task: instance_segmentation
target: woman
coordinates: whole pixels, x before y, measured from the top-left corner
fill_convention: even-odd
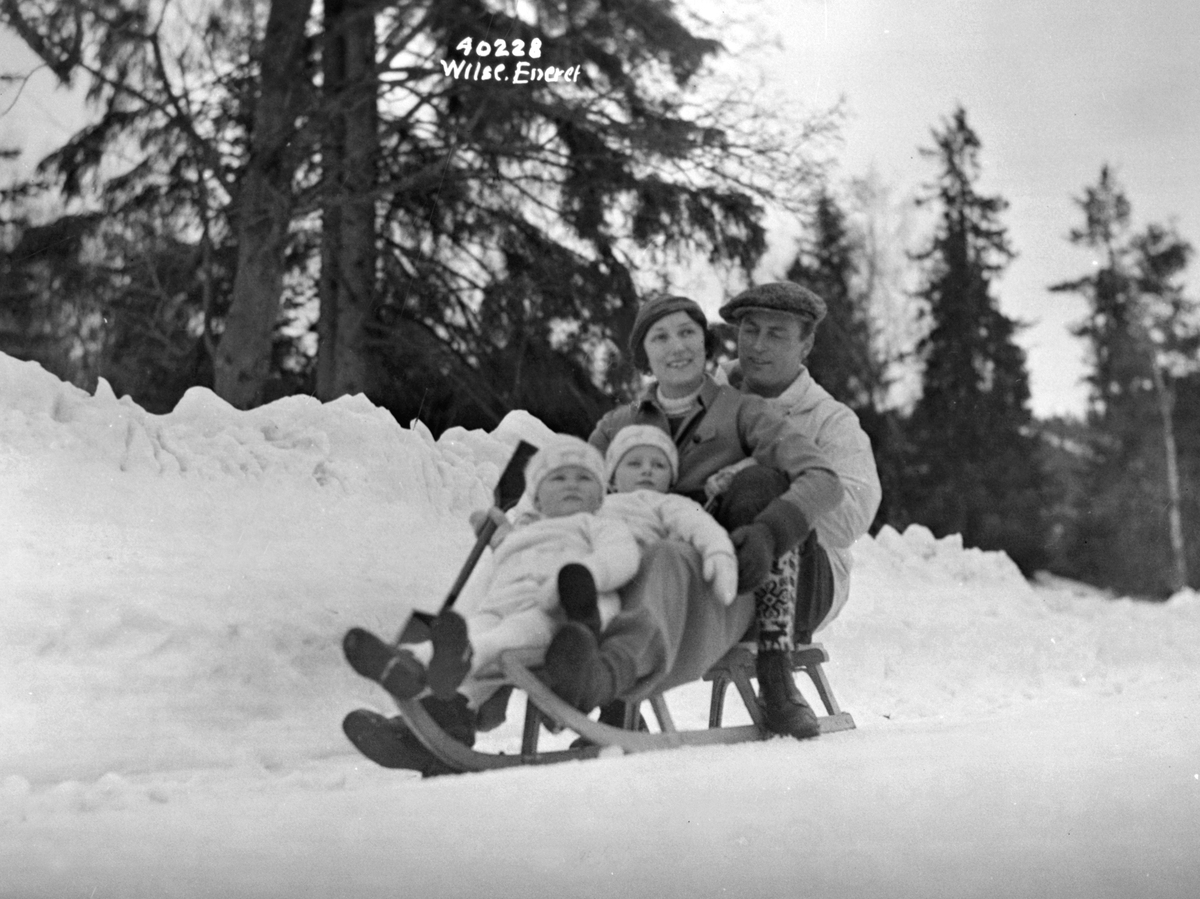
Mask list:
[[[814,521],[841,501],[841,482],[813,442],[759,398],[716,383],[705,371],[715,341],[702,310],[690,298],[674,296],[651,299],[637,313],[629,344],[635,364],[655,378],[636,400],[603,416],[588,440],[603,452],[619,430],[629,424],[654,424],[671,434],[679,452],[679,478],[673,490],[704,502],[706,481],[722,469],[750,458],[758,463],[737,474],[712,513],[730,532],[738,557],[740,596],[728,607],[709,594],[695,549],[677,541],[663,541],[646,552],[637,576],[622,592],[624,610],[611,622],[599,640],[586,628],[569,623],[556,635],[547,652],[546,665],[557,694],[585,712],[618,698],[635,699],[699,678],[743,636],[754,619],[753,589],[765,579],[774,561],[807,537]],[[794,688],[789,661],[779,655],[760,661],[758,675],[767,725],[774,731],[800,737],[817,735],[816,717]]]

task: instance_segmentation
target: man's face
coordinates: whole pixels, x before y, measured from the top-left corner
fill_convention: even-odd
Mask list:
[[[798,376],[811,347],[811,340],[797,315],[778,311],[750,309],[738,319],[738,355],[742,374],[749,389],[762,396],[773,397],[783,392]]]

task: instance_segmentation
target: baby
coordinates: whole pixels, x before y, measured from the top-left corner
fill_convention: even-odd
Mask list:
[[[439,700],[460,700],[460,686],[469,706],[475,710],[499,685],[480,680],[499,673],[499,654],[509,648],[544,648],[574,608],[603,624],[620,609],[616,590],[635,575],[641,555],[630,528],[618,518],[596,515],[604,499],[605,468],[600,452],[579,438],[559,435],[534,454],[526,468],[526,512],[511,525],[498,509],[488,510],[500,525],[492,542],[493,552],[483,558],[459,597],[458,611],[442,612],[429,627],[429,640],[395,648],[366,631],[355,629],[346,635],[346,655],[359,673],[378,682],[399,699],[414,698],[428,689]],[[471,516],[477,527],[482,523],[483,514]]]
[[[663,539],[677,539],[692,544],[703,560],[703,573],[717,598],[727,606],[735,599],[737,580],[736,556],[727,532],[696,502],[686,497],[668,493],[678,474],[678,452],[671,437],[660,428],[649,425],[630,425],[620,429],[606,452],[606,470],[610,492],[601,509],[600,516],[620,519],[629,526],[641,549]]]
[[[607,480],[611,489],[598,515],[618,520],[628,525],[643,551],[662,540],[679,540],[690,544],[700,556],[703,576],[709,587],[710,596],[728,606],[736,597],[738,574],[735,552],[728,533],[694,500],[668,492],[678,474],[678,452],[671,437],[663,429],[648,425],[628,425],[620,430],[609,445],[606,457]],[[550,682],[562,698],[575,705],[575,662],[586,646],[597,646],[605,621],[585,607],[585,594],[581,591],[572,601],[567,623],[558,631],[547,651],[545,662]]]

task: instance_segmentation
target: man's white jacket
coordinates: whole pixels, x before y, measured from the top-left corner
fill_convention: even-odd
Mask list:
[[[805,367],[795,380],[779,397],[768,399],[768,403],[780,413],[795,420],[803,432],[823,451],[845,488],[844,498],[834,509],[817,519],[814,526],[820,543],[828,553],[834,580],[833,608],[819,627],[824,627],[837,616],[848,598],[852,544],[867,532],[880,504],[882,492],[870,440],[852,409],[835,399],[813,379]],[[722,363],[716,378],[748,393],[742,379],[738,361]]]

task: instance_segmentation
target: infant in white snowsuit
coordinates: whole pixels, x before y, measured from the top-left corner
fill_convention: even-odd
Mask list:
[[[703,573],[718,598],[728,606],[736,596],[737,574],[736,555],[728,534],[698,503],[686,497],[668,493],[678,474],[678,453],[672,438],[660,428],[650,425],[627,425],[616,434],[606,453],[607,482],[611,491],[600,510],[600,516],[619,519],[629,526],[642,550],[664,539],[677,539],[691,544],[701,556]]]
[[[684,496],[667,493],[678,474],[678,452],[671,437],[663,429],[648,425],[628,425],[617,432],[609,446],[606,458],[609,485],[613,492],[606,498],[599,514],[627,522],[644,552],[664,539],[688,542],[699,554],[703,576],[708,585],[708,596],[727,606],[736,598],[738,574],[735,552],[729,535],[698,503]],[[545,671],[555,692],[572,705],[579,706],[580,697],[579,658],[595,652],[602,632],[575,614],[555,635],[545,654]],[[637,628],[640,609],[631,609],[632,617],[623,616],[613,623],[613,629]]]
[[[565,619],[559,596],[560,571],[568,564],[582,565],[591,576],[602,625],[618,612],[621,603],[615,591],[631,579],[637,570],[641,555],[630,528],[619,519],[595,514],[604,500],[604,462],[598,451],[581,439],[559,435],[536,453],[526,468],[526,511],[511,524],[503,520],[492,543],[494,553],[485,557],[460,596],[458,610],[466,622],[467,636],[473,653],[469,675],[477,678],[498,673],[499,653],[513,647],[545,647]]]
[[[525,470],[526,491],[514,524],[497,508],[471,515],[478,532],[490,516],[498,526],[490,545],[465,585],[454,610],[441,613],[430,622],[428,636],[392,651],[375,638],[357,635],[359,657],[359,672],[378,681],[398,698],[413,698],[429,689],[435,699],[446,702],[456,725],[474,731],[469,718],[501,686],[499,661],[502,651],[517,648],[544,650],[567,616],[563,608],[572,598],[605,622],[619,611],[620,601],[615,591],[635,576],[640,560],[639,548],[628,526],[619,520],[595,515],[604,499],[604,460],[597,449],[575,437],[557,435],[532,456]]]

